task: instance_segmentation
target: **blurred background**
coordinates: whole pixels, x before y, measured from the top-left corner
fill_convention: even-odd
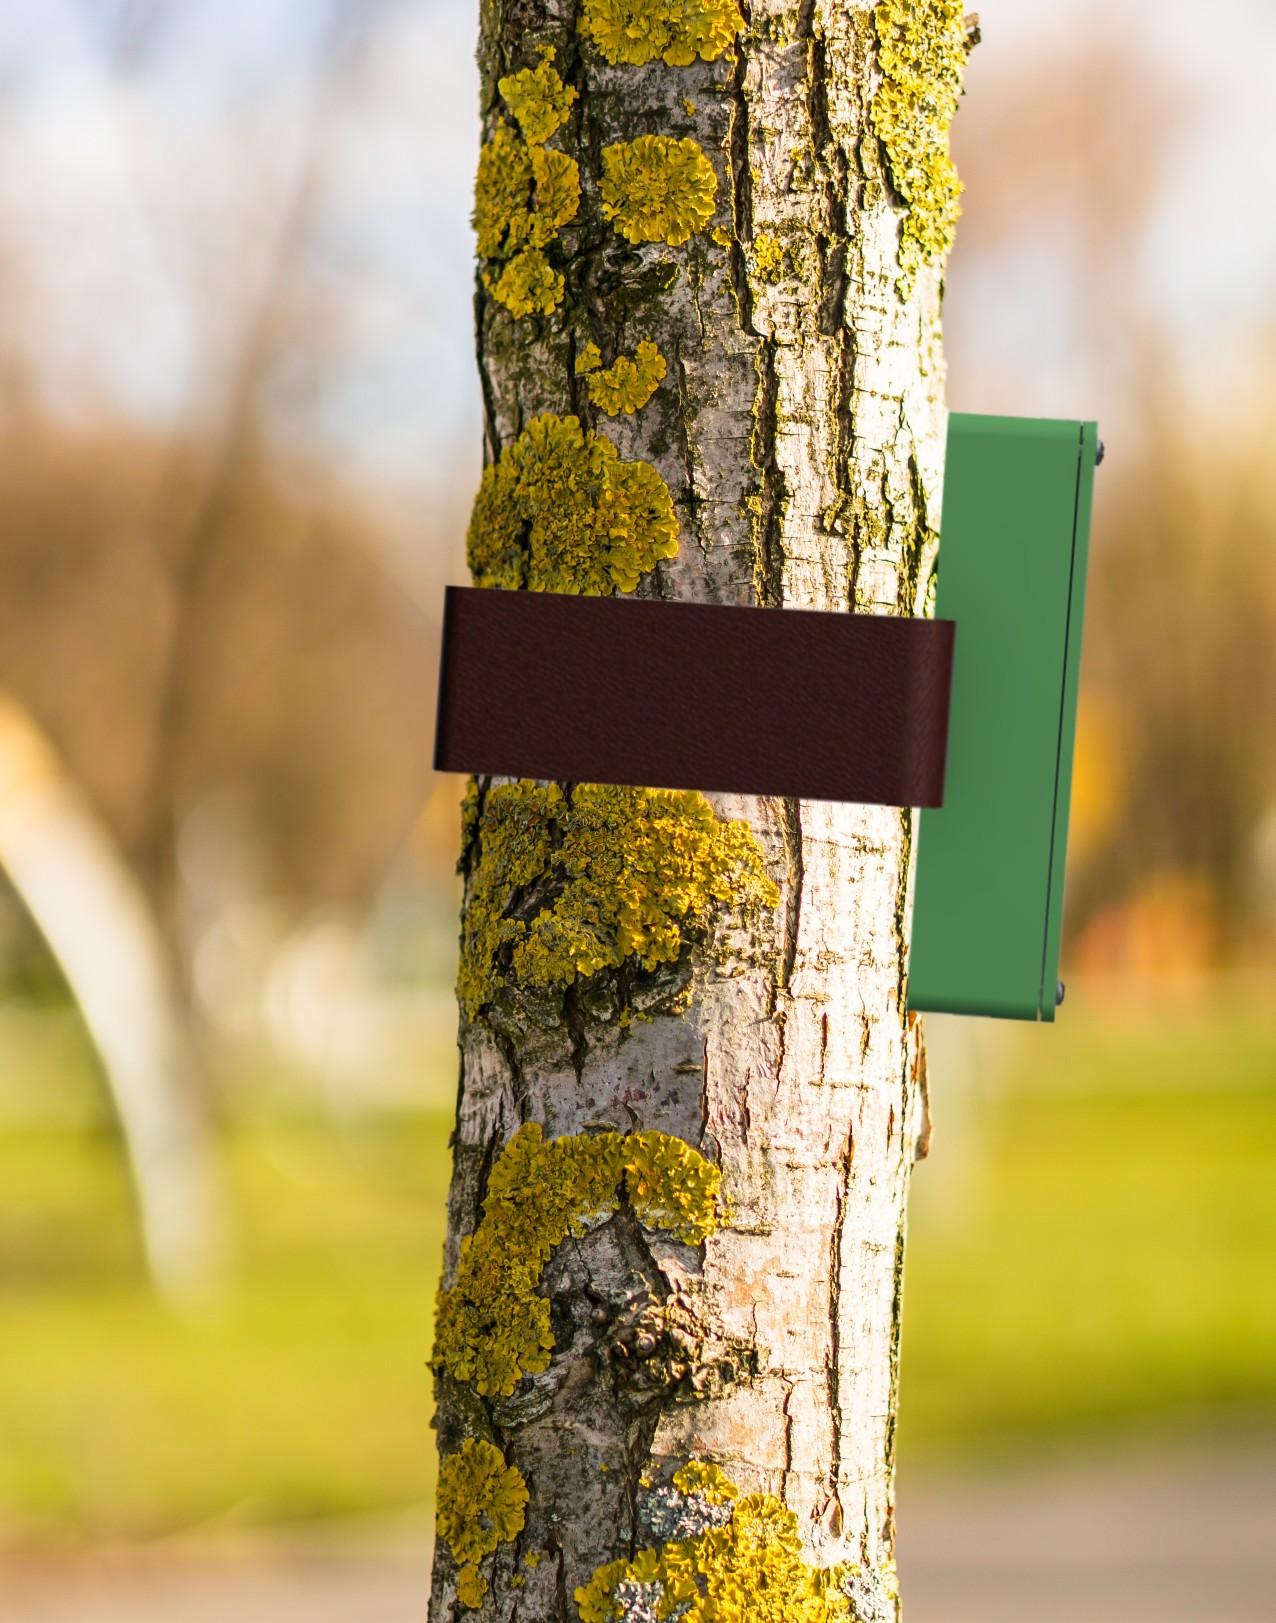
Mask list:
[[[0,29],[0,1621],[220,1619],[393,1622],[422,1616],[432,1516],[429,1350],[455,1076],[458,784],[429,771],[440,587],[463,579],[462,536],[480,465],[479,401],[471,364],[469,194],[477,148],[476,0],[4,0]],[[968,191],[946,314],[954,408],[1100,419],[1104,435],[1073,826],[1064,1018],[1053,1030],[932,1021],[935,1152],[917,1178],[907,1297],[900,1491],[903,1567],[914,1621],[1270,1619],[1276,1582],[1276,457],[1276,215],[1267,202],[1276,143],[1269,111],[1276,14],[1259,0],[986,1],[955,146]]]

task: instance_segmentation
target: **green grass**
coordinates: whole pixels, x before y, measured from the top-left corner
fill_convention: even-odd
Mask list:
[[[440,1114],[347,1129],[277,1118],[239,1126],[225,1146],[243,1264],[232,1294],[201,1320],[179,1320],[152,1301],[143,1282],[130,1197],[114,1136],[78,1116],[0,1129],[0,1542],[143,1536],[174,1531],[377,1514],[427,1501],[434,1471],[427,1361],[447,1174],[447,1120]],[[1080,1005],[1055,1031],[1016,1034],[1004,1084],[960,1091],[937,1073],[935,1157],[919,1172],[906,1287],[902,1452],[906,1465],[944,1456],[978,1459],[1121,1427],[1180,1427],[1229,1416],[1246,1425],[1276,1422],[1276,1035],[1232,1017],[1181,1016],[1166,1024],[1110,1025]],[[62,1032],[55,1050],[73,1067],[84,1062]],[[10,1034],[6,1059],[22,1058]]]
[[[240,1135],[229,1146],[228,1162],[238,1214],[242,1270],[232,1296],[198,1320],[180,1320],[156,1304],[143,1286],[129,1196],[113,1141],[63,1132],[0,1134],[0,1538],[146,1535],[216,1523],[233,1525],[364,1514],[420,1503],[432,1490],[433,1452],[428,1356],[447,1176],[445,1123],[428,1119],[390,1124],[338,1140],[321,1127],[277,1126]]]
[[[978,1456],[1112,1431],[1114,1427],[1276,1423],[1276,1036],[1216,1020],[1180,1020],[1114,1029],[1084,1018],[1049,1035],[1033,1031],[1015,1042],[1010,1084],[979,1102],[969,1172],[946,1187],[942,1097],[933,1163],[919,1170],[905,1292],[902,1447],[912,1460],[947,1453]]]

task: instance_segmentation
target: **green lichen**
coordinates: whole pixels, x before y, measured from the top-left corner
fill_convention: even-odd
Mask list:
[[[521,130],[525,141],[532,146],[543,145],[569,120],[572,106],[578,98],[578,92],[565,84],[553,65],[554,53],[552,48],[544,48],[540,65],[534,69],[527,68],[498,82],[498,90]]]
[[[479,1570],[479,1563],[502,1544],[512,1542],[523,1529],[529,1495],[525,1481],[516,1467],[509,1466],[498,1448],[489,1442],[469,1437],[458,1450],[441,1461],[437,1494],[437,1531],[458,1566],[458,1596],[463,1606],[473,1609],[481,1605],[488,1591],[488,1583]]]
[[[550,264],[545,252],[579,213],[581,190],[579,165],[573,157],[543,145],[566,118],[576,92],[563,85],[548,56],[538,68],[501,80],[502,92],[525,132],[525,139],[504,123],[498,127],[480,152],[473,217],[479,257],[491,262],[482,279],[493,296],[518,318],[534,313],[549,315],[561,304],[566,290],[562,274]]]
[[[691,1245],[702,1243],[718,1227],[721,1172],[680,1139],[653,1132],[624,1135],[610,1132],[545,1141],[540,1126],[527,1123],[513,1136],[492,1170],[478,1230],[463,1241],[454,1286],[439,1291],[434,1362],[487,1397],[512,1395],[521,1378],[547,1369],[554,1345],[548,1300],[538,1294],[539,1280],[555,1248],[617,1210],[623,1192],[639,1221]]]
[[[744,25],[737,0],[586,0],[580,26],[611,65],[644,66],[660,56],[668,66],[689,66],[698,58],[711,62],[727,54]]]
[[[643,1549],[632,1560],[607,1563],[574,1595],[582,1623],[624,1623],[641,1616],[691,1623],[855,1623],[856,1614],[845,1587],[859,1570],[847,1563],[822,1570],[805,1561],[797,1516],[777,1497],[765,1494],[743,1495],[718,1467],[694,1461],[674,1476],[673,1487],[686,1497],[689,1523],[702,1523],[702,1531],[666,1543],[661,1550]],[[730,1515],[712,1513],[715,1507],[730,1506]]]
[[[667,364],[657,345],[651,340],[640,341],[634,357],[620,356],[610,368],[601,369],[601,356],[596,345],[588,345],[577,362],[576,373],[589,376],[588,390],[592,403],[608,415],[632,414],[647,406],[667,374]]]
[[[706,154],[695,140],[646,134],[630,142],[614,144],[603,149],[602,212],[620,235],[633,244],[664,242],[671,246],[680,246],[710,223],[716,210],[717,176]]]
[[[678,525],[669,490],[658,472],[645,462],[623,462],[610,440],[583,429],[577,418],[546,415],[536,418],[497,462],[485,470],[468,531],[467,558],[477,586],[594,595],[635,590],[642,576],[678,551]]]
[[[881,0],[874,12],[882,82],[873,99],[871,117],[874,130],[884,145],[894,187],[907,206],[899,252],[901,294],[907,296],[922,265],[943,264],[954,242],[962,189],[950,152],[950,129],[962,92],[966,54],[965,0]]]
[[[764,233],[758,235],[753,242],[751,260],[754,273],[761,282],[771,284],[779,281],[784,271],[785,256],[782,244],[774,235]]]
[[[761,851],[747,823],[719,819],[706,799],[697,793],[582,784],[568,797],[558,786],[522,782],[494,786],[486,796],[479,827],[479,857],[473,867],[461,949],[458,997],[471,1020],[499,994],[505,982],[558,990],[630,961],[648,971],[679,960],[691,932],[707,929],[716,910],[729,903],[743,909],[777,905],[778,891],[766,873]]]

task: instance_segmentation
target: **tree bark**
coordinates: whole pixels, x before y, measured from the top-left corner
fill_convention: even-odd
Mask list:
[[[850,1619],[894,1619],[893,1478],[906,1191],[927,1124],[921,1035],[904,1008],[913,814],[892,808],[539,786],[472,784],[465,815],[460,1089],[435,1363],[442,1472],[431,1620]],[[752,0],[483,0],[480,49],[486,142],[475,211],[482,265],[476,307],[489,465],[469,538],[474,579],[483,585],[900,615],[927,613],[937,542],[944,419],[940,300],[957,190],[946,150],[967,38],[950,0]],[[652,676],[652,710],[696,703]],[[677,521],[675,552],[657,490],[639,464],[659,475]]]

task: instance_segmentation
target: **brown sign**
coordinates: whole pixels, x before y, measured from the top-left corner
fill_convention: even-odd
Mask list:
[[[446,596],[435,766],[439,770],[489,775],[928,807],[943,804],[955,625],[945,621],[448,587]]]

